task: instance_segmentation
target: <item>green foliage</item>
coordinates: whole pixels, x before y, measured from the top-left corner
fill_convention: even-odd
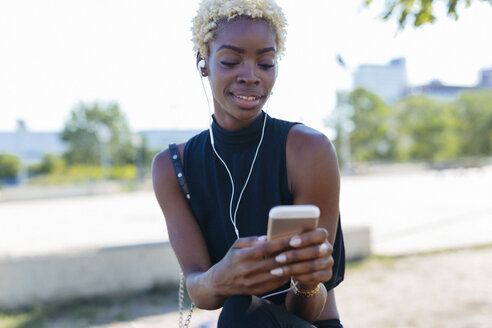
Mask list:
[[[439,101],[420,96],[412,96],[404,98],[389,108],[382,100],[367,90],[357,89],[348,94],[339,93],[337,107],[332,116],[327,122],[328,126],[335,130],[337,135],[334,141],[336,147],[343,155],[343,147],[350,150],[350,157],[353,162],[423,161],[444,164],[455,161],[475,162],[481,158],[492,156],[492,90],[479,90],[463,92],[456,101]],[[349,148],[342,141],[342,130],[349,134]]]
[[[50,174],[40,175],[32,179],[30,183],[37,184],[61,184],[78,183],[90,181],[99,181],[104,179],[121,180],[134,180],[137,176],[137,168],[132,164],[128,164],[121,166],[113,166],[108,168],[98,165],[74,165],[65,167],[60,171],[51,172]]]
[[[7,313],[0,313],[0,328],[37,328],[44,327],[44,313],[39,309],[29,309],[31,310],[22,311]]]
[[[9,178],[14,178],[18,175],[20,167],[20,161],[18,157],[12,155],[6,154],[0,154],[0,179]]]
[[[43,156],[42,163],[31,165],[28,170],[31,176],[31,183],[36,184],[57,184],[76,183],[90,181],[96,181],[105,179],[122,180],[134,180],[137,176],[137,166],[130,164],[109,167],[98,165],[87,165],[75,164],[68,167],[63,157],[49,154]]]
[[[133,165],[129,164],[129,165],[111,167],[109,171],[109,176],[111,179],[122,180],[132,180],[136,178],[137,174],[137,168]]]
[[[398,126],[398,160],[403,161],[412,160],[441,161],[455,158],[459,155],[460,147],[460,141],[457,130],[459,122],[456,116],[456,105],[452,103],[441,102],[433,100],[420,96],[413,96],[402,99],[395,107],[395,114],[397,118]]]
[[[332,117],[327,120],[326,124],[335,130],[337,136],[334,140],[335,147],[340,150],[347,146],[342,139],[348,134],[350,135],[345,142],[350,144],[350,154],[351,160],[357,162],[380,161],[387,161],[393,159],[395,150],[395,140],[396,136],[394,131],[390,108],[376,95],[364,89],[360,88],[353,91],[348,94],[342,93],[337,93],[337,108],[334,112]],[[348,159],[340,158],[342,167],[345,163],[343,161]],[[342,151],[340,155],[344,155]]]
[[[457,103],[457,116],[460,122],[460,126],[459,131],[462,142],[461,149],[461,153],[465,156],[473,157],[482,156],[492,156],[492,91],[486,90],[468,91],[462,93]]]
[[[136,153],[135,164],[137,167],[139,172],[138,174],[140,178],[150,173],[151,164],[154,157],[160,150],[153,150],[149,149],[147,140],[144,136],[140,136],[140,143],[136,149]]]
[[[142,138],[142,143],[140,147],[138,149],[137,160],[138,158],[141,162],[144,168],[150,169],[152,161],[154,157],[160,150],[153,150],[149,149],[148,144],[147,138],[143,137]]]
[[[437,1],[435,0],[421,0],[417,1],[413,0],[386,0],[386,8],[382,18],[386,20],[393,16],[396,16],[400,27],[402,30],[409,19],[413,18],[413,25],[417,27],[427,23],[431,23],[435,22],[436,18],[434,15],[434,6]],[[463,4],[467,7],[471,5],[472,0],[447,0],[446,2],[447,14],[455,19],[458,19],[458,12],[457,8],[459,4]],[[365,5],[369,5],[374,1],[370,0],[364,0]],[[492,3],[492,0],[480,0],[485,2]]]
[[[63,172],[66,166],[66,162],[63,157],[51,154],[45,154],[42,159],[41,163],[37,164],[34,164],[29,167],[29,171],[30,175],[54,174]]]
[[[123,165],[135,162],[135,148],[132,142],[132,133],[127,122],[125,117],[120,110],[117,103],[111,103],[103,104],[95,102],[91,104],[81,103],[72,110],[70,119],[68,120],[62,133],[62,138],[68,145],[68,150],[64,155],[68,165],[81,164],[91,165],[103,163],[115,165]]]
[[[395,138],[395,133],[391,130],[390,111],[389,107],[377,96],[364,89],[358,88],[350,93],[348,97],[348,103],[352,108],[353,112],[350,118],[354,125],[354,129],[350,136],[350,142],[352,153],[352,159],[358,162],[363,162],[371,160],[387,160],[393,157]]]

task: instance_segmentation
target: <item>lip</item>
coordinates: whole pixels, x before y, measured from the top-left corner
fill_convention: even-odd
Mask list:
[[[237,92],[231,92],[230,95],[233,100],[239,107],[244,108],[253,108],[257,107],[260,103],[262,101],[263,97],[262,95],[255,92],[247,91],[243,92],[239,91]]]
[[[249,109],[258,107],[263,98],[263,96],[255,95],[248,93],[231,93],[230,95],[233,101],[240,107],[245,109]],[[251,99],[246,99],[249,98]]]

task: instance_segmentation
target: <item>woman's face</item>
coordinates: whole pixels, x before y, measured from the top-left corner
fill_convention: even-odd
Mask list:
[[[276,60],[276,36],[270,24],[262,20],[255,21],[245,18],[240,18],[232,21],[221,23],[218,28],[215,39],[209,43],[209,56],[206,63],[208,76],[212,91],[214,100],[215,117],[217,121],[225,130],[236,130],[248,125],[256,118],[271,92],[275,82],[277,69]]]

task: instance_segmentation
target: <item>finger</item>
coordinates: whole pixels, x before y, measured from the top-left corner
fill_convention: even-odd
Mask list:
[[[273,276],[267,272],[262,273],[258,274],[242,279],[241,283],[243,291],[249,294],[257,294],[267,292],[271,290],[279,287],[289,281],[290,277],[281,277]]]
[[[301,262],[282,266],[273,269],[269,272],[273,275],[280,276],[291,276],[300,275],[322,270],[331,270],[334,262],[331,256],[327,257],[322,257],[314,260]]]
[[[242,258],[247,259],[261,259],[271,257],[283,251],[291,248],[289,245],[289,239],[287,238],[272,241],[268,241],[260,243],[250,248],[246,249],[241,249],[238,253]]]
[[[295,249],[281,253],[275,257],[276,262],[283,264],[299,262],[329,256],[333,253],[333,248],[330,243],[324,241],[324,243],[299,249]]]
[[[234,268],[231,268],[232,271],[233,269],[238,276],[243,277],[247,277],[255,275],[261,273],[265,273],[269,275],[269,271],[274,268],[279,266],[273,257],[257,259],[253,260],[249,260],[242,258],[236,257],[234,264]]]
[[[251,237],[245,237],[237,239],[232,246],[232,248],[237,249],[241,249],[255,246],[260,244],[266,242],[266,236],[253,236]]]
[[[323,283],[329,281],[332,277],[332,271],[331,269],[329,270],[322,270],[306,274],[298,275],[293,276],[292,279],[296,281],[300,282],[304,284],[315,284],[320,282]]]
[[[307,245],[320,244],[326,241],[328,237],[328,231],[323,228],[317,228],[317,229],[307,232],[293,236],[290,240],[289,243],[290,246],[296,248],[307,246]]]

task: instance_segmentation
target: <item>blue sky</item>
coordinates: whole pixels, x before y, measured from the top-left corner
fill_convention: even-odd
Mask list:
[[[58,0],[0,1],[0,131],[14,131],[17,119],[25,119],[28,129],[35,131],[54,131],[62,128],[71,108],[81,101],[118,101],[134,130],[170,128],[207,128],[208,110],[196,69],[191,41],[190,22],[196,11],[198,1]],[[438,23],[416,29],[411,27],[397,33],[396,21],[381,21],[378,17],[382,10],[383,0],[374,0],[373,7],[365,8],[359,0],[344,1],[278,0],[288,19],[287,51],[279,66],[279,75],[270,104],[269,113],[277,117],[304,122],[324,132],[323,119],[333,110],[336,90],[350,88],[351,75],[336,64],[336,54],[341,54],[352,70],[365,63],[384,64],[396,57],[407,58],[408,79],[411,85],[422,84],[436,78],[448,84],[474,85],[477,81],[480,68],[492,67],[492,45],[489,38],[492,27],[492,5],[475,1],[471,8],[462,8],[458,22],[446,17],[442,4],[437,7]]]

